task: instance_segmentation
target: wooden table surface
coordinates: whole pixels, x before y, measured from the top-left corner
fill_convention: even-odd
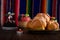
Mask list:
[[[60,32],[48,34],[31,34],[24,31],[24,33],[20,35],[15,32],[17,31],[12,31],[0,30],[0,40],[60,40]]]

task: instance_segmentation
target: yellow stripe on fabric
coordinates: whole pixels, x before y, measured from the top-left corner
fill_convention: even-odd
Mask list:
[[[26,14],[28,14],[28,0],[26,0]]]

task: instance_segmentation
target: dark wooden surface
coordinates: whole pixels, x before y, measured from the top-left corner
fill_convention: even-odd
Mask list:
[[[48,34],[42,33],[44,34],[40,34],[36,33],[38,34],[27,33],[27,31],[25,32],[24,30],[24,33],[20,35],[17,34],[16,31],[11,31],[1,30],[0,28],[0,40],[60,40],[60,32]]]

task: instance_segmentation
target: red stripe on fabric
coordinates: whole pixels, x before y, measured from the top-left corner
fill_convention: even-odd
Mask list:
[[[56,12],[57,8],[56,10],[57,4],[57,0],[53,0],[52,11],[52,16],[55,17],[56,17],[56,16],[57,10]]]
[[[15,12],[14,10],[15,14],[15,20],[17,27],[18,25],[18,20],[19,8],[20,2],[19,4],[20,0],[15,0]]]
[[[47,1],[48,0],[41,0],[41,11],[42,13],[46,13],[46,9],[47,3],[46,5]]]
[[[3,23],[4,21],[3,25],[6,21],[6,15],[5,17],[6,11],[6,2],[8,1],[4,0],[3,1],[3,12],[2,10],[3,14]]]

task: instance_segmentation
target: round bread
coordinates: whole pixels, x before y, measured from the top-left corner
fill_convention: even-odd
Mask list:
[[[59,28],[59,24],[57,22],[53,21],[49,21],[47,28],[49,30],[58,30]]]
[[[42,25],[43,23],[44,22],[37,19],[32,22],[33,23],[32,26],[33,24],[33,29],[36,30],[45,30],[45,25]]]
[[[50,15],[49,17],[48,13],[44,13],[43,15],[46,20],[46,22],[49,22],[50,20]]]
[[[41,16],[45,18],[47,23],[48,22],[50,21],[50,17],[48,13],[39,13],[35,16],[37,17],[41,17]]]
[[[39,13],[34,17],[39,17],[43,16],[43,13]]]
[[[45,30],[45,28],[47,24],[46,23],[46,19],[45,21],[44,17],[40,16],[42,17],[35,17],[32,22],[33,28],[35,29],[37,29],[40,30],[38,29]]]
[[[32,29],[33,28],[32,24],[32,20],[31,20],[27,23],[26,27]]]

